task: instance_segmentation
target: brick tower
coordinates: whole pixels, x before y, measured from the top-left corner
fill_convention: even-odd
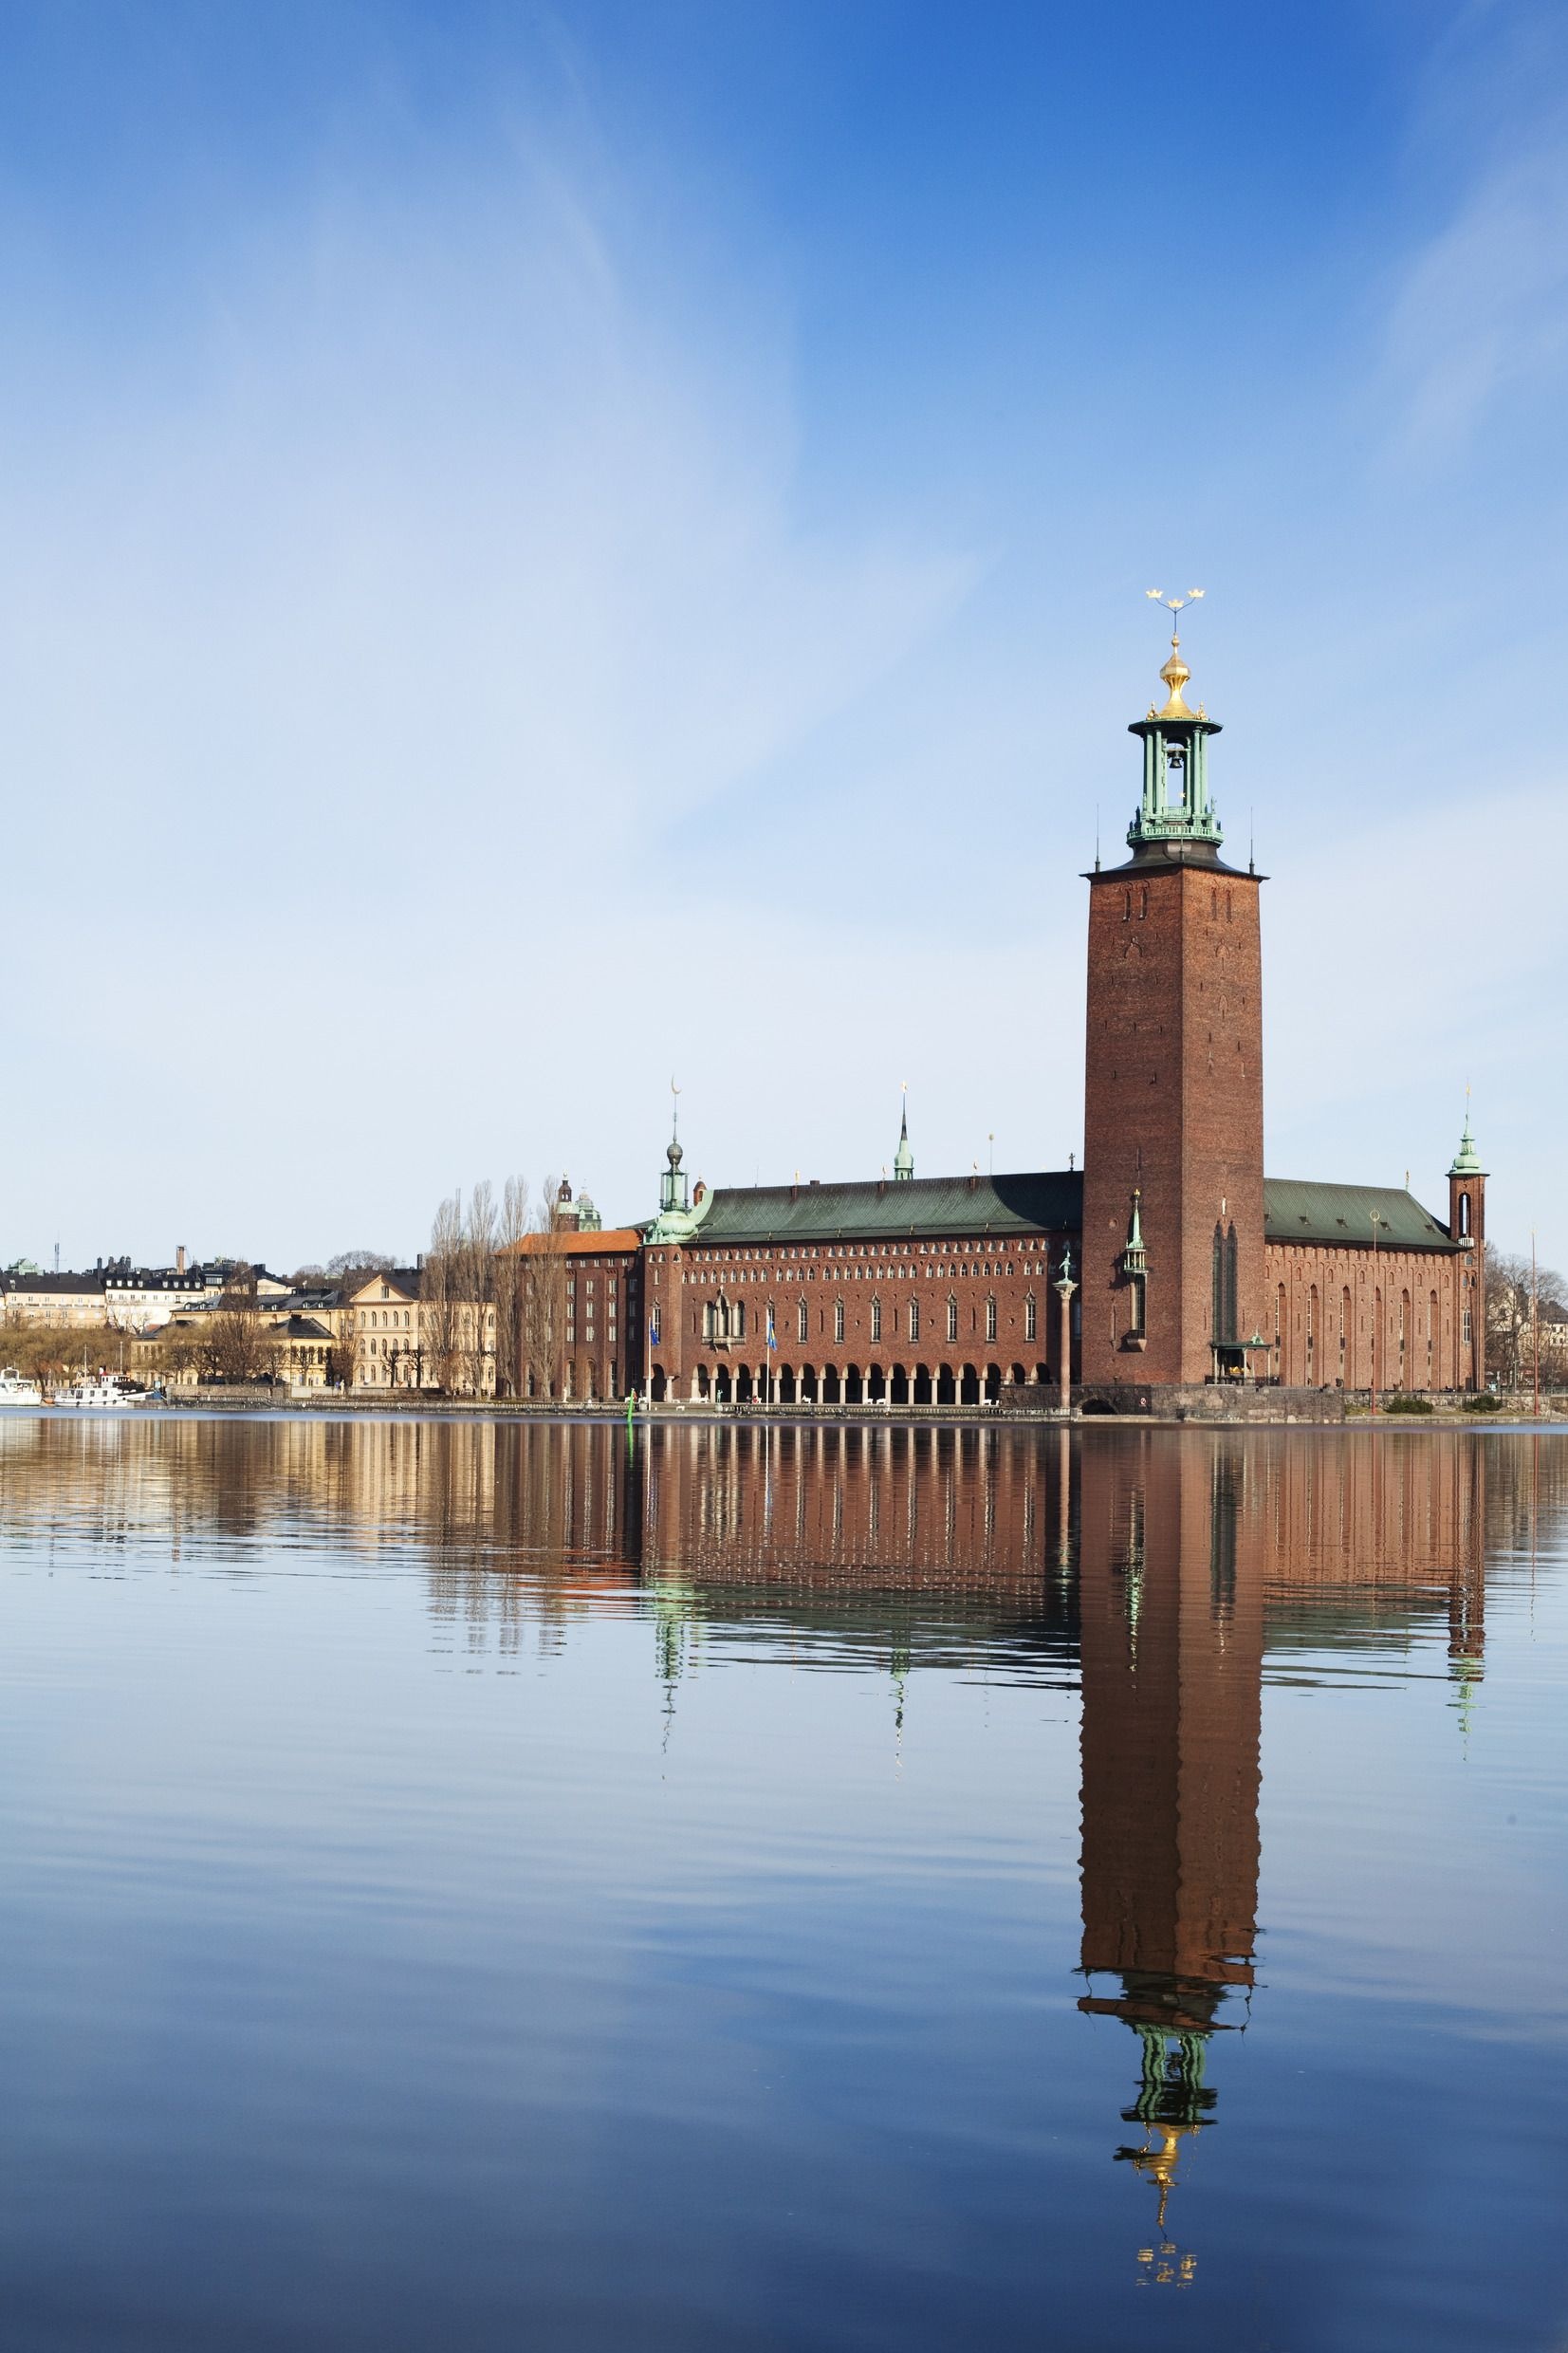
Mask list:
[[[1090,874],[1081,1300],[1081,1381],[1147,1387],[1245,1377],[1264,1316],[1260,877],[1227,866],[1220,855],[1222,832],[1208,788],[1207,750],[1219,726],[1182,698],[1190,675],[1175,636],[1162,676],[1169,699],[1129,730],[1143,742],[1143,798],[1128,832],[1129,862]]]

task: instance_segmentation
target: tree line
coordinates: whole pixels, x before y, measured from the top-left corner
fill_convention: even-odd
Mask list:
[[[1530,1256],[1505,1252],[1488,1242],[1485,1247],[1486,1377],[1489,1383],[1512,1390],[1527,1385],[1534,1374],[1537,1339],[1534,1302],[1539,1299],[1540,1322],[1561,1321],[1568,1287],[1556,1269],[1537,1264],[1533,1269]],[[1540,1356],[1540,1380],[1561,1381],[1564,1368],[1555,1355]]]
[[[421,1271],[424,1375],[442,1393],[551,1399],[563,1393],[566,1351],[567,1261],[574,1234],[558,1220],[556,1180],[547,1176],[538,1201],[533,1201],[526,1176],[508,1176],[498,1197],[488,1178],[445,1198],[436,1210]]]

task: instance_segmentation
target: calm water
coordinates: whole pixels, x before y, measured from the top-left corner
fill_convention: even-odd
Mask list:
[[[9,1417],[0,1427],[4,1631],[0,1789],[0,2344],[28,2348],[900,2347],[1264,2347],[1293,2353],[1562,2346],[1566,2325],[1568,1438],[1458,1433],[655,1432],[444,1423]]]

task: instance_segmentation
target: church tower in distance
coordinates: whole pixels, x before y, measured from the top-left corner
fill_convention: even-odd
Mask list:
[[[1129,730],[1143,742],[1143,797],[1128,832],[1129,862],[1090,875],[1081,1283],[1081,1376],[1083,1383],[1183,1384],[1242,1375],[1264,1316],[1260,880],[1222,862],[1222,830],[1208,789],[1207,751],[1218,725],[1183,699],[1190,675],[1175,636],[1162,676],[1169,698]]]

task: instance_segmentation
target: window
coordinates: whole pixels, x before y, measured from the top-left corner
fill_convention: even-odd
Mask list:
[[[994,1342],[998,1335],[998,1312],[996,1300],[993,1296],[987,1298],[986,1305],[986,1337],[988,1342]]]
[[[808,1316],[809,1312],[807,1305],[803,1299],[798,1305],[798,1341],[802,1343],[807,1343],[809,1330]]]
[[[920,1334],[920,1312],[918,1300],[912,1298],[909,1303],[908,1319],[910,1341],[918,1341]]]
[[[1038,1338],[1038,1315],[1037,1303],[1034,1295],[1030,1293],[1025,1300],[1025,1339],[1032,1342]]]
[[[834,1311],[834,1338],[836,1343],[841,1343],[845,1336],[845,1313],[842,1302],[836,1302]]]
[[[959,1334],[959,1310],[956,1299],[950,1298],[947,1308],[947,1339],[950,1343],[957,1343]]]
[[[882,1335],[882,1307],[879,1300],[873,1300],[871,1307],[870,1336],[873,1342],[880,1342]]]

